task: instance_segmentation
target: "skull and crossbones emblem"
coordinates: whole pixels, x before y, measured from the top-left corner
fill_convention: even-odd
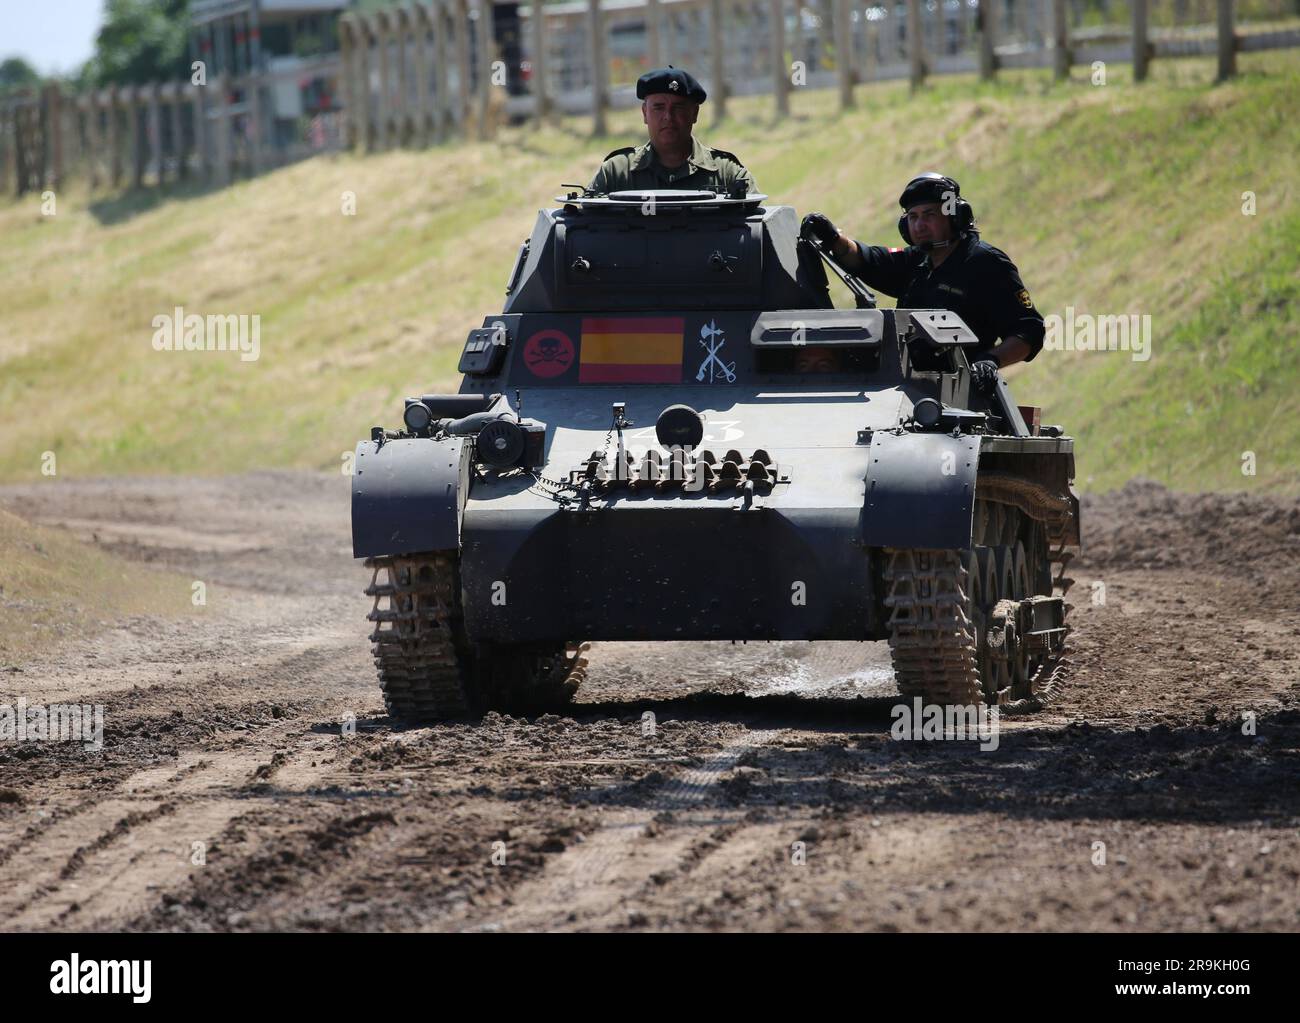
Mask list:
[[[574,346],[568,336],[559,330],[550,329],[540,331],[530,337],[525,345],[523,355],[524,361],[530,372],[539,377],[548,378],[561,375],[572,366],[574,358]]]

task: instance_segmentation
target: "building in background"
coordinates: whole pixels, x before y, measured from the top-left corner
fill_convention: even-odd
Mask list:
[[[340,109],[338,20],[352,0],[190,0],[190,58],[204,62],[210,87],[227,74],[229,113],[234,119],[236,147],[251,147],[257,139],[278,163],[338,145]]]

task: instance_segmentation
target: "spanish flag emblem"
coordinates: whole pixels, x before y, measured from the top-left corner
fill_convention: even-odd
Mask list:
[[[583,318],[581,329],[579,383],[678,383],[681,379],[684,318],[623,317],[619,318]]]

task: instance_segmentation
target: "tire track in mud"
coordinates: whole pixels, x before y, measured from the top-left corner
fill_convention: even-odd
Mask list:
[[[564,718],[485,719],[410,730],[384,718],[366,644],[364,581],[347,548],[346,497],[335,476],[283,473],[205,480],[100,480],[0,489],[33,518],[119,525],[112,548],[213,584],[207,611],[182,619],[124,618],[107,631],[70,640],[0,677],[0,702],[93,698],[108,705],[110,752],[100,760],[49,747],[32,756],[0,748],[0,928],[12,930],[446,930],[1297,929],[1300,801],[1292,780],[1300,738],[1300,625],[1283,615],[1300,583],[1300,508],[1278,499],[1233,495],[1180,496],[1146,484],[1084,500],[1085,556],[1071,566],[1081,595],[1103,582],[1106,601],[1079,600],[1073,679],[1045,713],[1003,724],[1001,750],[970,759],[946,746],[887,741],[894,685],[881,644],[598,644],[588,679]],[[660,720],[659,738],[647,744],[639,725],[647,709]],[[1112,846],[1104,872],[1089,859],[1096,838]],[[190,865],[191,840],[209,843],[207,867]],[[346,743],[338,740],[341,713],[352,713],[358,729]],[[1242,712],[1259,715],[1258,735],[1241,733]],[[807,844],[807,862],[792,864],[791,840]],[[506,870],[490,860],[497,841],[509,849]]]
[[[192,870],[202,868],[191,859],[235,819],[258,807],[309,788],[326,770],[307,766],[312,759],[322,760],[318,750],[322,736],[300,721],[265,729],[252,737],[256,745],[230,750],[188,750],[175,763],[146,768],[128,777],[106,798],[73,806],[43,827],[30,827],[14,844],[0,851],[0,914],[6,930],[107,926],[143,909],[161,892],[185,883]],[[268,784],[282,770],[293,777],[289,786]]]
[[[541,878],[523,884],[511,895],[511,906],[494,920],[470,929],[505,930],[546,930],[593,927],[615,915],[626,898],[640,889],[654,874],[675,869],[687,859],[698,837],[690,826],[658,831],[654,822],[663,814],[682,814],[702,805],[725,773],[735,768],[745,755],[776,740],[783,732],[775,729],[748,733],[700,765],[683,771],[642,807],[603,813],[597,830],[553,860]],[[678,817],[676,825],[691,823]],[[716,813],[707,824],[717,824]]]

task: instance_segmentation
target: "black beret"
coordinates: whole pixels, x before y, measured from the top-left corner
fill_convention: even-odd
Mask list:
[[[653,70],[642,75],[637,82],[636,93],[637,99],[645,99],[648,95],[665,93],[683,96],[696,103],[703,103],[708,95],[700,84],[690,73],[680,69],[675,69],[670,65],[666,68]]]

